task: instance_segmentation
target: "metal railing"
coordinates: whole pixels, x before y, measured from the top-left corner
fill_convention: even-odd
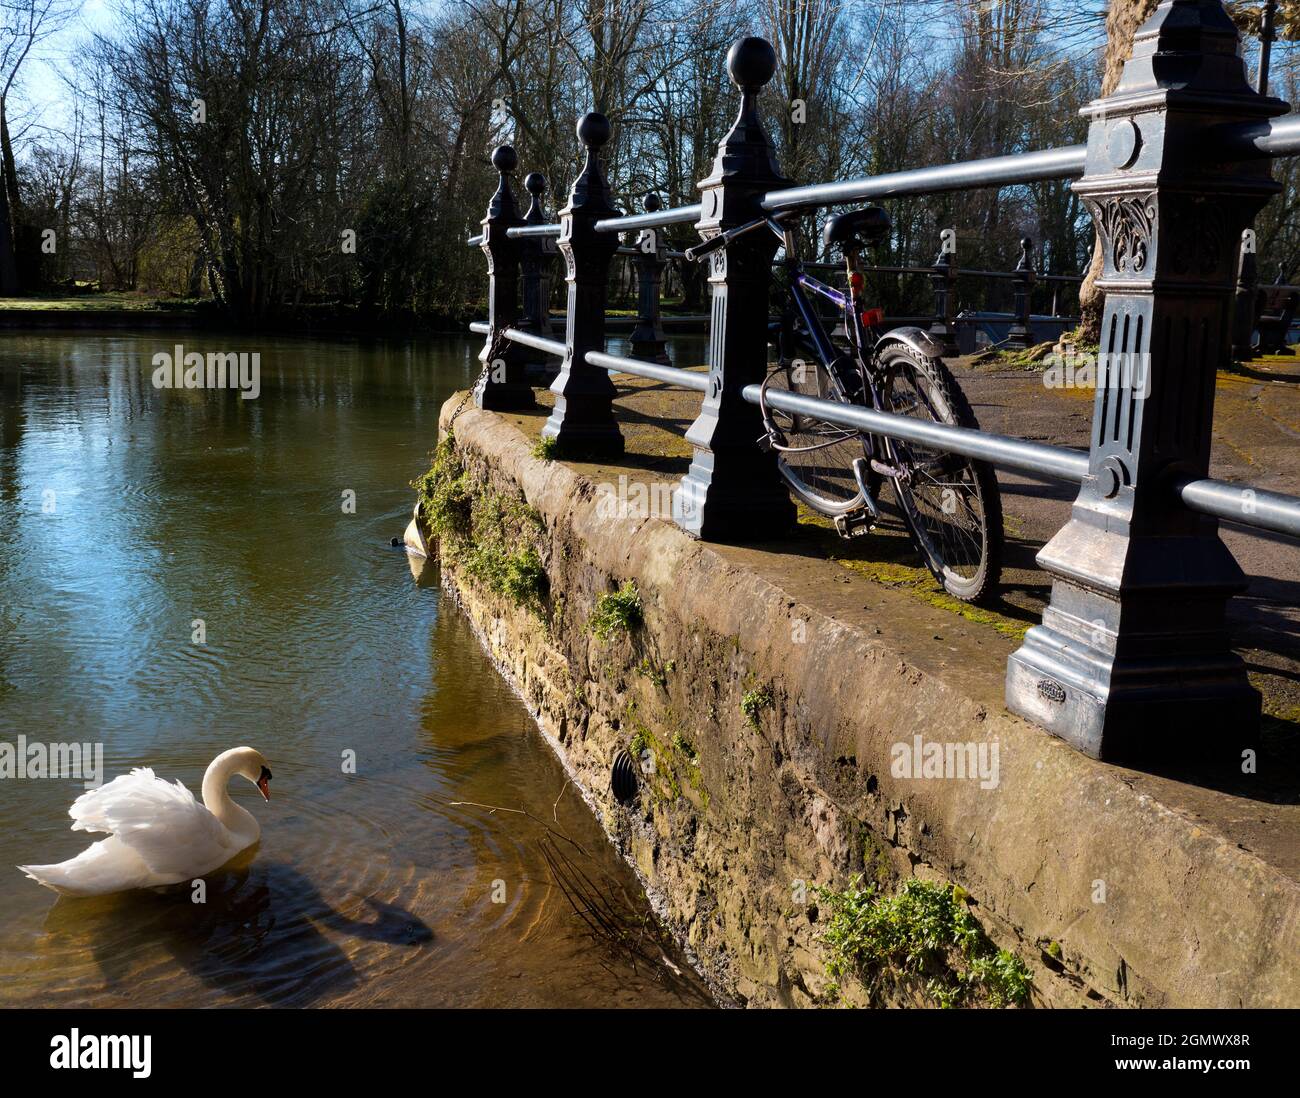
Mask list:
[[[987,315],[959,315],[957,285],[959,278],[1012,282],[1016,286],[1010,333],[999,344],[1007,349],[1023,349],[1040,339],[1035,325],[1044,323],[1043,316],[1032,312],[1032,296],[1035,286],[1041,283],[1053,286],[1047,318],[1077,322],[1077,317],[1062,316],[1059,309],[1059,288],[1083,283],[1083,275],[1040,272],[1033,266],[1031,240],[1021,240],[1021,255],[1014,270],[997,270],[956,266],[956,229],[946,229],[941,233],[939,256],[932,266],[865,264],[859,269],[870,274],[926,276],[932,284],[933,312],[927,321],[930,336],[942,345],[947,355],[964,353],[957,333],[964,327],[987,323]],[[652,353],[666,363],[661,329],[660,288],[669,261],[690,261],[682,250],[664,247],[642,230],[638,245],[619,245],[616,254],[634,258],[639,311],[635,331],[653,333],[640,338],[641,344],[655,343]],[[507,229],[508,240],[538,240],[558,238],[559,225],[537,224]],[[803,263],[805,270],[844,274],[843,263],[810,261]],[[627,217],[598,222],[597,231],[624,231]],[[909,318],[889,316],[885,326],[894,327],[913,323]],[[669,211],[677,222],[683,220],[683,211],[696,211],[698,206]],[[481,247],[482,234],[469,238],[469,246]],[[524,272],[525,297],[533,298],[528,289],[530,272]],[[655,227],[667,223],[655,213]],[[647,238],[655,243],[651,249],[643,246]],[[530,274],[535,280],[543,273],[538,269]],[[549,300],[539,300],[538,307],[549,306]],[[1059,326],[1049,334],[1059,334]]]
[[[1253,91],[1234,47],[1232,25],[1219,0],[1164,0],[1135,38],[1134,54],[1114,95],[1091,105],[1088,144],[793,188],[778,177],[757,107],[757,94],[775,72],[775,54],[763,39],[745,38],[732,47],[727,67],[742,96],[738,120],[717,150],[729,170],[701,182],[701,204],[624,216],[614,209],[599,158],[611,128],[602,116],[590,113],[578,124],[587,159],[557,226],[542,221],[536,199],[527,219],[515,214],[509,179],[514,157],[498,149],[500,182],[478,241],[490,260],[489,321],[475,327],[493,348],[524,346],[560,358],[555,407],[542,431],[566,450],[610,457],[623,451],[610,373],[628,373],[705,393],[700,415],[688,435],[697,455],[674,493],[674,520],[697,538],[746,541],[787,532],[795,516],[772,454],[756,444],[763,432],[756,402],[768,361],[767,300],[775,239],[765,232],[738,236],[709,266],[713,297],[708,374],[678,369],[639,351],[627,358],[605,352],[605,288],[619,233],[639,232],[634,251],[648,262],[664,262],[656,228],[691,221],[706,240],[769,213],[902,196],[1070,179],[1094,219],[1105,263],[1098,285],[1105,295],[1093,425],[1085,452],[769,389],[771,405],[859,431],[899,439],[1080,486],[1070,519],[1037,556],[1054,585],[1044,616],[1007,663],[1007,706],[1096,757],[1132,762],[1189,748],[1199,729],[1251,743],[1260,702],[1223,628],[1227,601],[1245,579],[1219,537],[1217,520],[1300,536],[1300,498],[1207,477],[1215,370],[1227,364],[1234,326],[1226,322],[1240,272],[1236,239],[1276,190],[1266,159],[1300,153],[1300,120],[1281,102]],[[568,288],[565,340],[549,339],[550,313],[521,310],[513,279],[527,252],[556,240],[565,256]],[[517,357],[507,352],[475,392],[484,409],[534,405]],[[1033,270],[1026,240],[1016,272],[1019,317],[1036,276]],[[959,268],[950,249],[927,274],[949,285]],[[656,347],[652,322],[642,344]],[[936,309],[940,337],[946,310]]]

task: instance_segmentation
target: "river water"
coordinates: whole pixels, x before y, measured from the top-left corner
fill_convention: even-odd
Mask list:
[[[102,743],[105,779],[144,765],[198,793],[205,766],[223,749],[246,744],[264,753],[274,774],[269,805],[239,778],[231,793],[262,822],[261,843],[232,866],[208,876],[202,904],[189,886],[88,899],[58,898],[11,866],[65,860],[97,837],[69,830],[68,806],[84,787],[78,778],[0,779],[0,1005],[135,1005],[621,1006],[708,1005],[703,990],[671,946],[661,947],[637,879],[616,856],[522,706],[485,657],[461,612],[388,541],[403,530],[414,498],[408,482],[426,467],[442,402],[477,373],[476,345],[460,339],[383,343],[145,332],[7,335],[0,398],[0,742]],[[260,395],[246,401],[235,391],[155,389],[151,358],[180,341],[187,351],[259,353]],[[621,939],[591,933],[551,873],[554,864],[580,867]]]

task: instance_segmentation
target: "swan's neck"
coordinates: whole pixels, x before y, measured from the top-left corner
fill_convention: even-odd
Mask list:
[[[260,834],[260,826],[254,816],[234,802],[227,789],[230,779],[238,772],[239,760],[233,751],[218,756],[207,769],[202,784],[202,798],[205,805],[228,830],[243,835],[252,835],[255,840]]]

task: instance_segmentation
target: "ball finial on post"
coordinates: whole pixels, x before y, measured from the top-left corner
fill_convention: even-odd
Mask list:
[[[487,257],[489,279],[488,296],[488,335],[479,359],[493,368],[485,371],[474,388],[474,406],[487,410],[519,409],[536,406],[533,393],[524,376],[522,362],[513,344],[502,348],[503,332],[515,325],[519,318],[520,243],[509,236],[511,230],[524,224],[518,213],[510,179],[518,160],[514,147],[503,145],[493,150],[490,161],[500,178],[483,220],[482,248]]]
[[[509,145],[498,146],[492,153],[491,162],[497,173],[504,175],[511,174],[517,166],[517,155],[513,147]]]
[[[611,126],[609,121],[602,113],[592,111],[585,114],[579,121],[576,128],[577,136],[584,146],[593,150],[606,144],[611,136]]]
[[[662,208],[662,201],[656,192],[648,192],[643,199],[643,208],[645,212],[650,213],[656,212]]]
[[[584,163],[569,192],[568,204],[559,212],[560,232],[557,243],[564,260],[567,286],[567,310],[564,357],[551,391],[555,396],[554,410],[542,429],[542,437],[554,439],[561,448],[594,456],[610,456],[623,453],[623,439],[612,408],[617,392],[607,370],[586,362],[587,353],[606,351],[605,324],[610,263],[619,248],[618,233],[598,231],[598,223],[621,216],[610,195],[598,152],[611,138],[611,125],[604,115],[590,111],[577,122],[576,133],[584,149]]]
[[[547,182],[545,177],[542,173],[534,171],[527,174],[524,180],[524,187],[531,197],[530,205],[525,215],[525,221],[530,224],[543,224],[545,220],[543,202],[547,187]],[[535,242],[543,254],[550,254],[553,250],[553,243],[549,241]]]
[[[771,80],[776,70],[777,60],[774,48],[768,41],[760,37],[749,36],[737,40],[730,48],[727,59],[727,67],[733,84],[744,90],[758,90]]]

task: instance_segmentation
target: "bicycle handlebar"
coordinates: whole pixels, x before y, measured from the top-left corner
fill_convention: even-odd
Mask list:
[[[780,228],[782,215],[765,215],[752,221],[725,231],[695,246],[685,250],[684,255],[689,261],[697,262],[716,251],[726,248],[738,238],[762,227],[773,227],[774,232]]]
[[[693,262],[698,262],[714,252],[726,247],[730,242],[726,233],[721,233],[716,236],[697,245],[688,248],[683,252],[686,259]]]

